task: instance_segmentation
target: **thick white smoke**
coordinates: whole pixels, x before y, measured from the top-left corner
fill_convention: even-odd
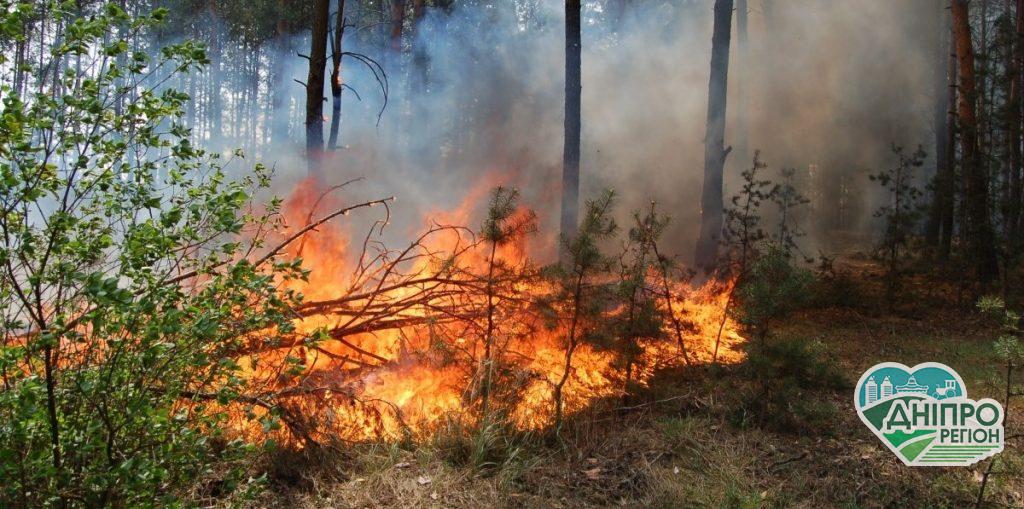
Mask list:
[[[452,209],[476,188],[501,183],[521,187],[525,204],[537,210],[544,234],[556,233],[562,151],[564,48],[562,1],[543,0],[529,24],[506,2],[456,2],[452,12],[429,9],[415,40],[405,40],[406,52],[394,55],[378,37],[349,32],[344,49],[366,54],[383,61],[390,81],[390,102],[378,124],[377,114],[382,102],[371,73],[357,61],[346,58],[342,76],[360,95],[344,92],[340,140],[343,147],[327,163],[326,174],[332,183],[364,175],[368,180],[346,192],[353,198],[397,195],[393,233],[403,239],[432,211]],[[772,177],[780,167],[815,168],[818,186],[844,175],[858,189],[855,214],[866,222],[874,205],[866,171],[892,163],[889,144],[931,144],[932,93],[937,49],[935,32],[941,7],[933,0],[865,0],[853,2],[830,0],[750,0],[750,51],[744,60],[733,36],[727,144],[736,145],[737,122],[746,117],[749,135],[747,160],[734,151],[727,165],[727,195],[734,191],[738,174],[758,147]],[[710,52],[712,0],[676,1],[631,1],[623,17],[584,2],[582,194],[586,198],[609,186],[622,195],[618,212],[624,224],[632,210],[657,200],[674,221],[665,246],[688,259],[697,232]],[[300,155],[303,89],[296,84],[289,111],[277,113],[292,116],[294,145],[263,150],[264,159],[277,165],[282,195],[307,172]],[[423,50],[430,64],[426,84],[417,79],[412,54]],[[307,70],[304,59],[288,56],[293,77],[304,80]],[[749,94],[748,111],[738,111],[738,84]],[[805,194],[822,194],[816,207],[829,207],[828,194],[804,189]],[[478,214],[467,219],[476,227]]]

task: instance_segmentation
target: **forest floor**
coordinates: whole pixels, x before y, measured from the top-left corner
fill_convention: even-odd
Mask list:
[[[343,459],[316,460],[279,457],[270,461],[270,489],[253,503],[259,507],[893,507],[972,507],[987,461],[968,467],[907,468],[862,425],[853,408],[852,387],[862,372],[875,363],[890,360],[910,365],[933,360],[955,368],[966,381],[970,397],[1003,399],[1003,370],[992,344],[998,333],[993,323],[962,303],[956,288],[932,278],[916,277],[903,289],[902,306],[890,313],[880,302],[880,269],[863,258],[844,261],[853,283],[841,290],[846,306],[818,306],[798,312],[773,330],[770,341],[796,340],[811,347],[815,357],[842,377],[845,388],[796,389],[788,405],[759,415],[749,401],[762,385],[736,366],[717,369],[702,367],[661,373],[648,388],[625,404],[629,409],[578,416],[562,445],[545,445],[539,440],[513,440],[498,432],[483,432],[464,439],[439,439],[427,445],[367,445],[351,447]],[[1024,464],[1024,448],[1008,442],[986,493],[987,507],[1024,507],[1024,477],[1009,473]],[[1015,425],[1015,408],[1010,406],[1007,436],[1024,431]]]

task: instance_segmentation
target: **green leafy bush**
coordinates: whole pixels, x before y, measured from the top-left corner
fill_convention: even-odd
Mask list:
[[[266,270],[245,256],[262,245],[261,233],[274,225],[277,201],[254,215],[250,197],[270,182],[267,171],[259,167],[245,180],[228,180],[220,156],[193,148],[188,130],[179,123],[188,95],[163,86],[175,75],[206,63],[204,49],[190,41],[164,47],[156,58],[130,48],[121,39],[138,39],[168,16],[164,9],[134,20],[114,3],[90,6],[87,13],[74,2],[53,3],[44,11],[25,3],[0,9],[0,24],[11,39],[26,37],[17,21],[27,14],[60,18],[65,27],[64,39],[49,50],[48,59],[76,59],[82,72],[48,77],[46,67],[31,70],[41,84],[35,92],[21,96],[5,74],[0,81],[4,115],[0,116],[0,303],[3,339],[0,355],[0,507],[175,505],[197,484],[221,493],[237,493],[246,446],[225,436],[226,404],[238,401],[243,381],[231,356],[248,330],[290,326],[285,314],[291,296],[276,292],[282,278],[302,276],[295,264],[283,263]]]

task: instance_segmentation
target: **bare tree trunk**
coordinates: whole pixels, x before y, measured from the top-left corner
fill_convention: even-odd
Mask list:
[[[955,40],[950,29],[948,45],[948,73],[946,130],[947,140],[945,144],[945,156],[947,163],[944,176],[940,182],[940,193],[937,197],[939,201],[941,227],[939,241],[941,260],[948,260],[951,251],[955,220],[955,175],[957,127],[956,116],[956,108],[958,96],[957,85],[957,76],[958,72],[955,45]]]
[[[949,158],[949,134],[952,111],[955,104],[955,78],[952,68],[955,61],[951,56],[953,49],[949,26],[948,5],[940,5],[938,20],[936,60],[935,64],[933,121],[935,132],[935,172],[932,180],[933,194],[926,231],[926,241],[931,246],[938,246],[943,223],[943,217],[947,179],[953,178],[950,174],[951,166]]]
[[[953,245],[953,232],[956,220],[956,132],[956,101],[958,97],[957,86],[959,75],[956,66],[956,42],[952,35],[952,29],[950,26],[949,49],[949,89],[948,93],[949,111],[947,134],[950,138],[946,143],[946,159],[950,164],[942,184],[942,227],[939,239],[939,257],[943,260],[948,260]]]
[[[279,18],[275,24],[276,54],[272,63],[274,86],[270,92],[271,98],[271,111],[268,117],[270,125],[271,138],[274,143],[280,143],[288,139],[290,113],[288,89],[295,84],[286,74],[286,63],[292,56],[292,49],[289,43],[289,27],[284,14],[288,6],[286,0],[277,0]]]
[[[974,261],[977,278],[985,285],[999,275],[993,231],[989,215],[988,198],[988,184],[980,152],[978,125],[976,106],[978,92],[975,73],[974,53],[968,7],[968,0],[952,0],[952,11],[959,72],[959,90],[958,113],[961,131],[961,147],[963,155],[963,169],[965,185],[965,208],[967,223],[966,236],[970,252],[968,257]]]
[[[736,149],[734,160],[741,166],[749,164],[748,155],[749,140],[748,119],[749,110],[748,71],[749,64],[748,55],[748,21],[749,15],[748,0],[736,0],[737,53],[734,67],[733,78],[737,108],[733,137]]]
[[[331,45],[332,53],[332,71],[331,78],[332,110],[328,150],[332,151],[337,149],[338,132],[340,126],[341,104],[343,85],[340,75],[342,59],[342,43],[345,27],[344,9],[346,0],[338,0],[338,7]]]
[[[561,207],[560,230],[563,238],[568,239],[575,235],[577,229],[579,202],[581,126],[581,52],[582,48],[581,33],[581,0],[566,0],[565,5],[566,16],[565,85],[564,147],[563,158],[562,199]],[[568,254],[563,245],[560,254],[561,261],[565,261]]]
[[[423,42],[419,40],[421,26],[422,20],[425,14],[425,0],[413,0],[412,44],[413,46],[413,77],[410,82],[411,88],[421,90],[427,86],[428,59],[427,52]]]
[[[1024,0],[1008,0],[1008,4],[1013,1],[1016,5],[1015,18],[1015,29],[1012,44],[1011,62],[1009,66],[1010,82],[1010,90],[1007,107],[1010,111],[1008,117],[1009,124],[1008,142],[1010,146],[1009,196],[1008,215],[1005,219],[1007,226],[1006,232],[1008,243],[1015,252],[1019,243],[1021,207],[1022,179],[1022,153],[1021,143],[1022,114],[1021,91],[1024,86],[1024,50]]]
[[[309,57],[309,67],[306,85],[306,142],[308,169],[310,175],[320,177],[324,146],[323,129],[324,77],[326,65],[326,53],[330,0],[316,0],[313,13],[311,45]]]
[[[715,0],[714,17],[705,144],[705,168],[701,204],[701,228],[694,261],[699,268],[712,269],[716,263],[723,224],[723,171],[725,161],[730,149],[725,148],[724,144],[730,38],[733,4],[733,0]]]
[[[210,100],[208,114],[210,121],[210,141],[218,141],[222,136],[222,106],[221,102],[222,82],[222,72],[221,68],[222,52],[219,36],[219,31],[217,13],[217,0],[209,0],[207,5],[210,25],[210,47],[209,47],[211,82]]]
[[[391,18],[390,43],[392,51],[397,54],[401,51],[401,38],[405,19],[406,5],[406,0],[393,0],[391,8]]]

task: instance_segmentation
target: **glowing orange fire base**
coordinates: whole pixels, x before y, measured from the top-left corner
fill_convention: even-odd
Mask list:
[[[269,432],[254,423],[267,412],[264,406],[233,414],[237,432],[254,442],[271,437],[300,446],[304,440],[327,441],[334,439],[352,441],[422,438],[448,417],[473,425],[480,416],[482,380],[487,377],[491,411],[499,411],[522,430],[543,429],[553,424],[555,387],[566,367],[566,324],[537,312],[530,304],[553,294],[553,287],[530,268],[522,242],[495,249],[495,259],[505,270],[501,279],[485,285],[491,246],[475,238],[467,229],[433,222],[423,235],[402,251],[390,251],[366,239],[358,253],[350,253],[348,238],[337,226],[326,224],[290,247],[289,255],[301,257],[311,272],[307,281],[285,283],[288,288],[304,295],[293,332],[270,331],[253,337],[252,346],[240,358],[255,397],[272,398],[284,411],[284,427]],[[680,281],[660,285],[655,295],[662,312],[674,319],[665,325],[663,337],[638,340],[640,351],[631,365],[629,378],[632,384],[646,385],[658,369],[711,362],[716,353],[718,362],[733,363],[742,359],[740,327],[725,313],[732,284],[713,281],[695,289]],[[573,353],[569,376],[563,390],[563,416],[578,413],[596,401],[624,394],[626,371],[615,353],[584,342]],[[285,214],[289,226],[309,224],[312,210],[327,200],[306,184],[286,203]],[[488,365],[482,352],[488,336],[496,349]],[[485,331],[485,316],[489,310],[496,325]],[[448,216],[466,219],[465,208]],[[386,215],[375,227],[379,228],[390,219]],[[486,288],[493,290],[489,308]]]

